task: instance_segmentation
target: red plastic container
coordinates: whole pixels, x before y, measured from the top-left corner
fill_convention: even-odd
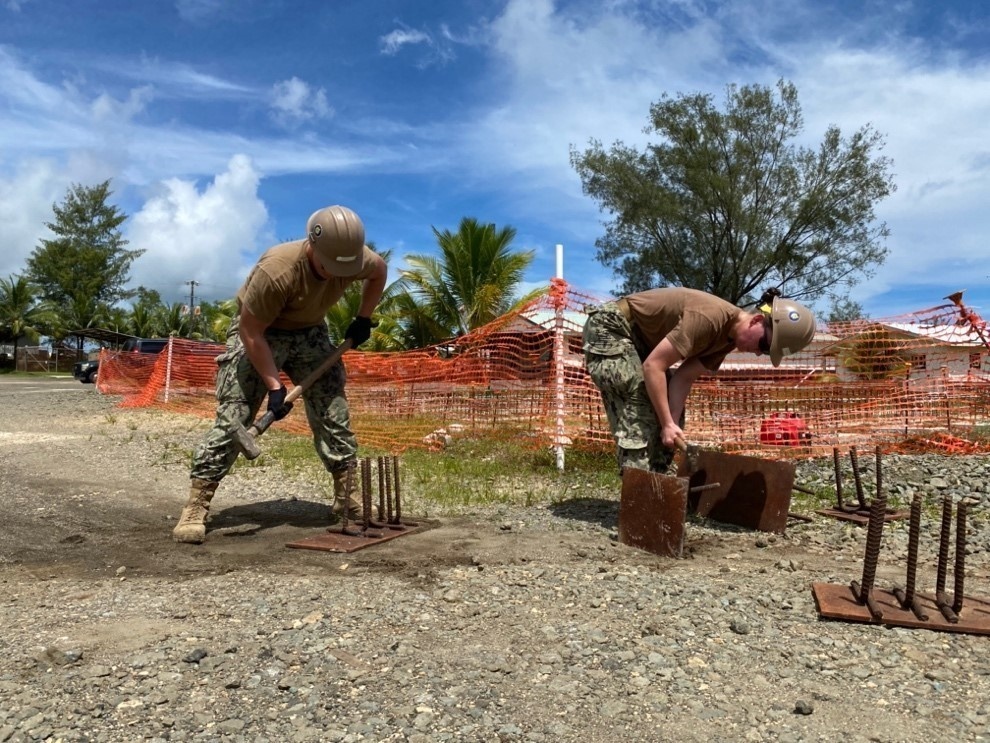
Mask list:
[[[785,412],[772,414],[761,422],[760,431],[760,442],[763,444],[781,446],[798,446],[809,445],[811,438],[811,434],[804,420],[794,412]]]

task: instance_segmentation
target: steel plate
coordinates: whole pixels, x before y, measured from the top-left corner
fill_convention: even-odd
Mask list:
[[[339,527],[305,538],[285,544],[287,548],[343,553],[350,553],[420,531],[426,530],[422,524],[404,526],[404,529],[374,529],[361,536],[355,536],[341,533]]]
[[[665,557],[682,557],[683,549],[688,489],[688,479],[662,475],[635,468],[624,468],[622,478],[622,486],[618,524],[619,542]]]
[[[938,608],[932,595],[916,593],[920,606],[929,617],[927,621],[920,620],[912,611],[903,609],[892,592],[874,588],[870,594],[883,614],[882,619],[875,620],[866,606],[859,604],[849,585],[813,583],[812,590],[819,614],[823,617],[842,620],[931,630],[984,635],[990,634],[990,601],[965,595],[957,624],[947,621]]]
[[[688,500],[688,511],[716,521],[762,531],[783,533],[786,529],[796,470],[792,462],[773,460],[701,450],[694,459],[696,469],[691,473],[686,457],[679,462],[678,476],[689,478],[689,487],[714,486],[691,494]]]

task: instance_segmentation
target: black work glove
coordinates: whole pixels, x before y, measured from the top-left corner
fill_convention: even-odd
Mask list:
[[[287,393],[286,387],[283,384],[278,390],[270,390],[268,394],[268,410],[273,416],[275,421],[283,419],[292,409],[292,403],[285,404],[285,400]]]
[[[355,317],[345,332],[345,339],[351,338],[354,349],[369,340],[371,335],[371,330],[373,326],[371,319],[360,315]]]

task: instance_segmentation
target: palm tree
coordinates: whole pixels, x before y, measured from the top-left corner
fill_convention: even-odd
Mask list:
[[[162,336],[174,335],[178,337],[188,337],[191,326],[191,317],[182,303],[177,302],[170,304],[163,304],[158,318],[159,324],[157,329],[160,331]]]
[[[210,310],[206,313],[206,322],[210,336],[216,343],[224,343],[231,323],[238,312],[237,300],[232,298],[217,302],[211,306]]]
[[[75,336],[75,348],[77,355],[82,354],[86,336],[77,332],[103,325],[110,312],[110,308],[104,303],[92,298],[78,297],[59,307],[53,314],[53,319],[50,325],[46,327],[44,333],[60,344],[71,336]]]
[[[6,279],[0,279],[0,338],[13,342],[13,360],[16,369],[16,358],[19,339],[26,336],[34,341],[37,340],[45,323],[52,321],[52,312],[47,304],[38,301],[27,280],[20,276],[12,275]]]
[[[131,334],[140,338],[148,338],[160,336],[161,316],[161,305],[151,305],[145,302],[136,302],[132,306],[128,328]]]
[[[441,333],[430,342],[439,342],[490,323],[541,293],[536,291],[518,299],[513,299],[513,293],[522,280],[526,269],[534,259],[533,251],[512,251],[509,246],[516,234],[515,229],[508,226],[498,229],[491,223],[483,224],[472,218],[463,218],[456,233],[433,229],[440,251],[439,257],[412,255],[405,258],[410,268],[401,272],[404,285],[415,300],[415,304],[423,308]]]

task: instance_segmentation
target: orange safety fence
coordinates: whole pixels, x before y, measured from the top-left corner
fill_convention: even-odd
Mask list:
[[[774,457],[805,457],[831,454],[833,448],[882,446],[888,452],[990,453],[990,356],[985,323],[954,296],[954,302],[894,317],[821,325],[809,347],[773,368],[767,357],[731,352],[717,376],[697,381],[688,400],[686,429],[692,442],[726,451]],[[406,352],[346,352],[344,359],[353,427],[362,445],[389,452],[440,447],[452,436],[521,440],[535,446],[611,449],[612,441],[600,396],[586,373],[581,345],[585,306],[608,299],[581,292],[555,278],[547,293],[520,310],[444,344]],[[158,355],[102,351],[98,390],[122,397],[122,407],[153,407],[208,417],[214,416],[215,358],[224,347],[173,338],[167,350]],[[309,433],[301,405],[276,426],[290,432]]]

